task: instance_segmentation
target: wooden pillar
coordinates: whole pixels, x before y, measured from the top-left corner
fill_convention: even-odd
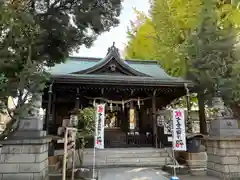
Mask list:
[[[157,130],[158,131],[156,119],[156,89],[153,93],[152,100],[152,112],[153,128],[153,132],[155,139],[155,147],[158,148],[158,134]]]
[[[52,96],[53,100],[52,98],[52,120],[51,118],[49,119],[53,121],[51,123],[55,125],[56,125],[56,93],[53,93]]]
[[[49,87],[48,96],[48,104],[47,115],[45,119],[45,128],[48,134],[49,130],[49,120],[51,117],[52,112],[51,114],[52,111],[52,92],[53,94],[52,89],[52,83]]]

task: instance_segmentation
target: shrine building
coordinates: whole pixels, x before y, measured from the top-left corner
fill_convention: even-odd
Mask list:
[[[129,60],[121,59],[118,49],[113,45],[108,51],[106,56],[102,58],[69,57],[64,63],[58,64],[50,69],[51,76],[51,80],[49,84],[49,88],[45,89],[43,97],[43,108],[46,109],[45,126],[49,134],[57,135],[58,127],[62,126],[63,119],[69,119],[70,113],[73,109],[81,109],[87,107],[93,107],[93,103],[106,103],[105,118],[105,128],[104,143],[106,148],[123,147],[161,147],[172,146],[168,136],[164,132],[164,127],[158,123],[157,119],[158,113],[175,99],[185,95],[186,91],[185,87],[193,88],[193,83],[183,79],[169,76],[159,65],[157,61]],[[93,147],[93,139],[89,139],[88,147]]]

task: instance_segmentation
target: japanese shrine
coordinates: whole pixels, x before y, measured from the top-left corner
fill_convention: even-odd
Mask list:
[[[129,60],[122,60],[117,48],[114,45],[108,49],[106,57],[102,58],[69,57],[65,63],[59,64],[50,69],[51,77],[51,81],[49,84],[49,89],[45,89],[43,97],[43,107],[46,111],[45,126],[49,134],[56,134],[64,119],[69,119],[70,113],[73,109],[80,109],[86,107],[93,107],[94,103],[106,103],[105,130],[105,138],[104,143],[106,148],[115,147],[162,147],[171,146],[171,142],[169,142],[168,137],[164,132],[163,127],[158,124],[157,118],[160,111],[173,100],[186,94],[186,84],[189,88],[193,87],[193,83],[184,79],[169,76],[159,65],[157,61]],[[93,138],[89,140],[88,146],[93,147]]]

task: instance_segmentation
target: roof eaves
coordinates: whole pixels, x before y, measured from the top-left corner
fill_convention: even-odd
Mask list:
[[[97,76],[81,75],[75,76],[77,75],[53,75],[52,78],[58,80],[65,80],[69,82],[76,82],[74,83],[81,82],[87,82],[91,83],[95,82],[102,83],[114,83],[133,84],[135,83],[140,84],[155,84],[155,85],[159,84],[172,86],[170,85],[183,85],[187,83],[189,87],[193,87],[194,86],[193,82],[189,81],[190,80],[174,79],[176,80],[170,79],[162,79],[149,77],[145,77],[125,76],[127,77],[121,76],[115,76],[114,78],[111,76]]]

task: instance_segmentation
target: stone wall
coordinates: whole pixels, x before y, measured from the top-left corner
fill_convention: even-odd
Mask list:
[[[207,171],[208,175],[212,175],[213,176],[221,178],[220,179],[229,180],[236,177],[240,177],[240,138],[232,137],[228,138],[209,138],[207,141],[207,156],[208,154]]]
[[[35,139],[33,140],[17,140],[7,141],[8,144],[4,144],[0,153],[0,180],[46,180],[48,175],[48,143],[47,139]]]

